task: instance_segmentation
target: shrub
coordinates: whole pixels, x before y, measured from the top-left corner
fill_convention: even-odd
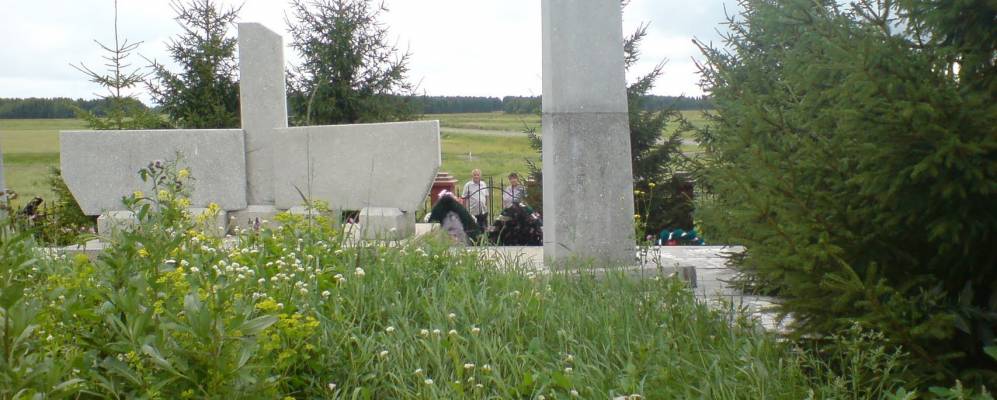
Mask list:
[[[997,361],[985,353],[992,346],[997,322],[997,247],[993,246],[997,221],[997,100],[994,89],[993,8],[980,2],[944,3],[917,1],[883,2],[859,1],[847,8],[832,2],[800,0],[756,1],[743,1],[744,11],[729,22],[728,50],[703,47],[708,63],[702,67],[705,81],[717,108],[714,130],[700,135],[712,158],[700,177],[714,193],[702,214],[708,233],[745,245],[749,252],[740,267],[779,293],[781,310],[794,316],[795,337],[818,337],[842,332],[856,322],[868,330],[883,332],[887,341],[909,353],[909,381],[947,384],[958,378],[967,383],[997,387]]]

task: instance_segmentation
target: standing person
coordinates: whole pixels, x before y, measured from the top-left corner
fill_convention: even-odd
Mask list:
[[[513,172],[508,175],[509,183],[509,187],[503,191],[503,209],[511,207],[513,203],[518,203],[522,202],[526,195],[525,187],[520,184],[518,173]]]
[[[487,186],[481,179],[481,173],[480,169],[473,169],[471,173],[473,179],[466,183],[463,188],[462,198],[464,199],[467,210],[474,216],[479,226],[483,230],[487,228],[488,224],[488,199],[489,191]]]

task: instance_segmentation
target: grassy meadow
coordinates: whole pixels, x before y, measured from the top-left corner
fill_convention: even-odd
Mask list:
[[[540,116],[529,114],[506,114],[499,112],[493,113],[441,114],[424,115],[422,119],[437,119],[441,121],[442,135],[442,171],[448,172],[462,182],[470,180],[470,171],[475,168],[481,168],[486,179],[491,176],[496,183],[514,171],[523,174],[527,172],[526,157],[539,162],[539,156],[529,146],[528,139],[521,133],[525,127],[534,127],[540,132]],[[75,119],[0,119],[0,146],[3,152],[4,170],[7,187],[18,192],[21,200],[37,196],[50,199],[51,193],[44,182],[51,167],[57,167],[59,160],[58,131],[63,130],[85,129],[83,121]],[[683,115],[694,124],[704,123],[701,113],[696,111],[682,111]],[[682,150],[692,152],[696,150],[695,145],[684,145]],[[674,129],[678,124],[672,124],[668,129]]]

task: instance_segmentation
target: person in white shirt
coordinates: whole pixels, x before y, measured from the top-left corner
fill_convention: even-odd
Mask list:
[[[503,195],[503,209],[511,207],[513,203],[521,203],[526,195],[525,188],[520,184],[518,175],[515,171],[508,175],[509,183],[509,187],[504,190]]]
[[[476,221],[481,229],[486,229],[488,225],[488,199],[489,191],[487,186],[481,179],[481,173],[480,169],[473,169],[471,173],[473,179],[464,185],[462,194],[462,198],[469,213],[475,217]]]

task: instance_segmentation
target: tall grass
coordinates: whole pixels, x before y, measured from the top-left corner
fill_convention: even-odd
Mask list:
[[[279,228],[240,232],[236,241],[225,243],[200,232],[209,217],[188,217],[183,175],[167,175],[163,182],[182,182],[130,197],[125,204],[137,211],[142,224],[116,235],[110,247],[97,258],[48,256],[31,245],[30,238],[4,229],[0,258],[0,307],[4,326],[0,338],[0,398],[54,397],[169,398],[596,398],[637,395],[644,398],[795,399],[807,396],[810,381],[788,348],[746,319],[713,311],[695,301],[682,282],[675,280],[633,280],[620,275],[535,274],[522,270],[504,270],[475,252],[450,248],[445,240],[431,237],[402,244],[351,243],[328,221],[281,215]],[[150,175],[150,182],[160,182],[159,173]]]

